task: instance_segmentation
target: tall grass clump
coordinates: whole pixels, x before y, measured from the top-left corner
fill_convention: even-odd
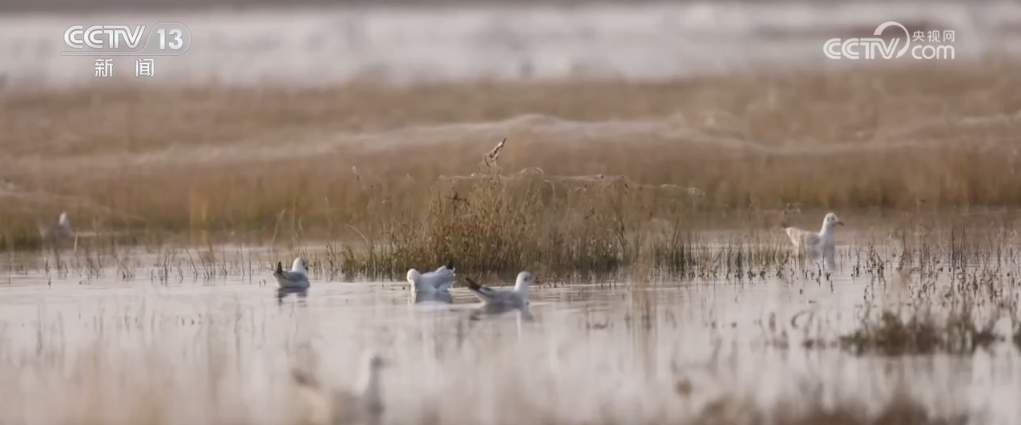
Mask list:
[[[632,192],[624,178],[599,176],[566,177],[545,175],[541,171],[528,170],[507,175],[496,172],[444,178],[433,192],[427,206],[421,215],[409,215],[387,227],[375,247],[371,247],[362,255],[381,254],[391,273],[401,273],[410,263],[425,266],[454,261],[460,270],[515,271],[538,266],[549,272],[576,270],[608,272],[636,261],[642,254],[641,221],[631,215],[653,214],[652,205],[641,205],[641,197]]]

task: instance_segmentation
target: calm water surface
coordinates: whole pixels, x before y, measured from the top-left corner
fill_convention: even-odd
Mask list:
[[[282,423],[293,419],[291,367],[311,368],[326,384],[345,389],[358,381],[365,352],[376,351],[392,362],[384,373],[385,423],[525,423],[548,419],[560,423],[681,421],[698,415],[711,402],[725,398],[746,400],[750,407],[764,410],[857,403],[876,411],[900,391],[918,399],[933,416],[968,414],[974,423],[1009,423],[1021,415],[1021,357],[1013,345],[1003,342],[969,355],[857,356],[835,347],[804,347],[804,340],[832,341],[858,328],[867,308],[907,306],[908,283],[889,278],[885,284],[854,276],[844,264],[827,279],[796,277],[707,282],[555,283],[533,290],[530,319],[517,312],[473,318],[476,301],[465,289],[455,288],[453,305],[415,305],[404,283],[346,283],[315,280],[307,298],[288,297],[278,304],[268,280],[243,278],[161,284],[142,278],[124,282],[110,269],[99,279],[49,279],[43,271],[23,271],[0,285],[0,406],[0,423]]]

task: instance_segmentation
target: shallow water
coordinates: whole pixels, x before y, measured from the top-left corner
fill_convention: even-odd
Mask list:
[[[327,385],[348,389],[360,378],[363,355],[374,350],[391,362],[384,375],[385,423],[662,423],[697,418],[718,400],[741,400],[740,408],[751,411],[826,409],[857,403],[874,413],[900,393],[917,400],[933,418],[967,415],[971,423],[1010,423],[1021,414],[1021,356],[1013,344],[1002,342],[966,355],[937,354],[900,356],[856,355],[833,346],[807,348],[803,341],[831,341],[856,329],[867,307],[899,307],[911,302],[906,282],[893,278],[882,284],[866,276],[852,277],[849,251],[842,251],[840,268],[827,279],[800,272],[777,278],[697,282],[549,283],[532,291],[531,321],[516,312],[472,320],[476,300],[464,289],[455,289],[453,305],[415,305],[405,283],[340,283],[315,279],[307,298],[287,297],[279,305],[269,281],[235,275],[215,279],[160,283],[141,278],[122,281],[112,269],[93,279],[47,277],[43,270],[25,270],[0,287],[0,398],[0,423],[287,423],[297,416],[289,370],[296,365],[313,371]],[[1017,299],[1015,288],[1004,298]]]

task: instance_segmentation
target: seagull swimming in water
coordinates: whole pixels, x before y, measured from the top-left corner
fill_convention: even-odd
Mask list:
[[[307,289],[310,285],[307,275],[306,267],[303,259],[299,257],[294,259],[291,269],[288,271],[283,270],[282,265],[279,261],[273,274],[277,281],[280,289],[285,290],[294,290]]]
[[[482,286],[470,278],[466,278],[469,288],[475,295],[480,300],[484,303],[484,308],[495,310],[525,309],[528,305],[529,286],[536,283],[535,278],[532,273],[525,271],[521,271],[517,276],[513,289],[504,289]]]
[[[844,224],[834,212],[828,212],[824,218],[820,232],[814,232],[792,227],[785,227],[785,231],[795,248],[804,253],[813,257],[822,256],[828,258],[832,258],[834,251],[834,245],[835,227]]]
[[[452,260],[445,265],[438,268],[434,271],[423,274],[413,268],[407,272],[407,281],[411,284],[416,297],[416,302],[423,301],[432,301],[451,302],[451,296],[448,290],[453,286],[455,275],[455,270]]]
[[[292,378],[298,390],[294,393],[303,409],[298,413],[303,419],[300,423],[319,424],[381,424],[384,407],[382,392],[381,372],[387,365],[388,361],[374,353],[369,353],[364,363],[361,380],[352,391],[326,388],[316,377],[305,371],[292,368]]]

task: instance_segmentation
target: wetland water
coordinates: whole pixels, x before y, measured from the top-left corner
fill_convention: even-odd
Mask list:
[[[565,282],[547,279],[531,293],[530,318],[515,311],[497,316],[473,316],[477,301],[464,287],[454,288],[452,305],[414,305],[407,283],[383,282],[340,283],[318,276],[312,259],[312,288],[306,298],[289,297],[278,303],[268,266],[247,276],[225,270],[224,277],[154,281],[143,266],[126,280],[122,267],[110,266],[81,275],[71,266],[59,276],[42,268],[8,266],[8,278],[0,288],[0,423],[295,423],[302,417],[301,407],[293,402],[292,367],[310,370],[328,387],[349,388],[361,378],[363,356],[371,349],[389,361],[382,375],[385,423],[816,423],[869,423],[893,415],[909,422],[1010,424],[1021,415],[1021,356],[1013,343],[1017,298],[1017,260],[1000,258],[993,284],[1000,288],[995,298],[954,292],[971,285],[965,276],[994,269],[987,264],[970,264],[955,273],[940,273],[934,264],[878,276],[879,262],[892,270],[900,251],[891,247],[839,246],[837,268],[827,275],[814,264],[793,262],[750,278],[634,279]],[[863,318],[882,310],[903,312],[923,306],[939,314],[965,302],[978,323],[993,323],[997,341],[966,352],[919,350],[896,355],[847,349],[837,342],[863,326]],[[864,253],[874,253],[870,263],[859,260]],[[948,297],[965,301],[946,303]]]

